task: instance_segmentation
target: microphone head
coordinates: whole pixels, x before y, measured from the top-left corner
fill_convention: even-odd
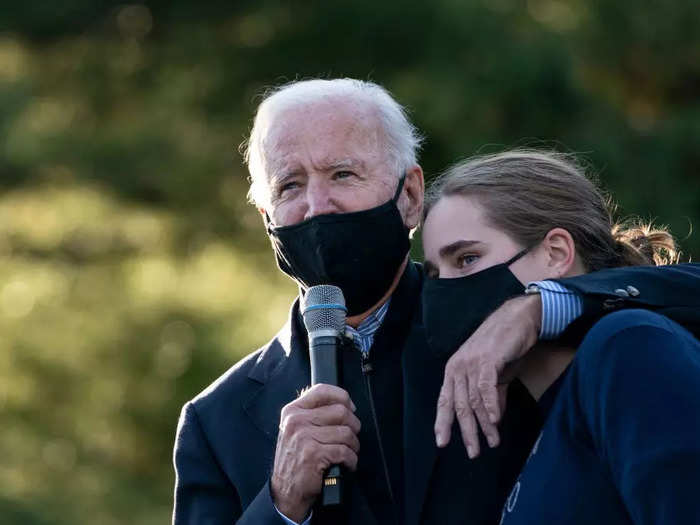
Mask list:
[[[331,285],[317,285],[309,288],[301,299],[301,309],[305,326],[309,335],[332,335],[336,336],[344,332],[346,315],[347,311],[343,294],[339,287]]]

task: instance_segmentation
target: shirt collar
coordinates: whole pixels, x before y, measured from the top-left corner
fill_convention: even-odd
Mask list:
[[[388,311],[390,299],[373,312],[359,324],[357,328],[346,326],[346,334],[348,334],[363,353],[368,353],[373,341],[375,333],[381,325]]]

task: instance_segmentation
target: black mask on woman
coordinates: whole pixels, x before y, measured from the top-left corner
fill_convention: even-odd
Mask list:
[[[461,344],[471,336],[485,319],[505,301],[524,292],[525,286],[514,276],[508,267],[527,253],[528,249],[524,249],[506,262],[460,278],[426,278],[422,292],[423,314],[424,324],[429,345],[436,352],[441,355],[455,352]]]
[[[382,205],[366,210],[347,213],[319,215],[299,223],[275,228],[267,221],[267,229],[279,268],[299,283],[303,290],[319,284],[332,284],[342,289],[349,315],[356,315],[366,311],[377,303],[388,290],[410,247],[409,232],[396,205],[404,183],[405,175],[400,180],[394,197]]]

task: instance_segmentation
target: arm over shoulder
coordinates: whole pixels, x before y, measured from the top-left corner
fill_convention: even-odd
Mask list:
[[[643,266],[615,268],[564,279],[556,280],[571,291],[579,295],[583,300],[583,315],[568,328],[564,335],[569,342],[578,343],[598,319],[605,315],[618,310],[633,308],[649,309],[665,315],[683,326],[696,336],[700,335],[700,264],[693,263],[664,266]]]

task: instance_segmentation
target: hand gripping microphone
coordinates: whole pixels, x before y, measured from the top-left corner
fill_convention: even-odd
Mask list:
[[[339,382],[339,349],[341,345],[341,337],[345,329],[346,309],[344,297],[340,288],[330,285],[319,285],[308,288],[301,302],[301,309],[305,326],[307,330],[311,365],[311,385],[322,383],[338,386]],[[324,473],[321,502],[323,506],[338,505],[342,503],[343,481],[342,471],[339,465],[333,465]]]

